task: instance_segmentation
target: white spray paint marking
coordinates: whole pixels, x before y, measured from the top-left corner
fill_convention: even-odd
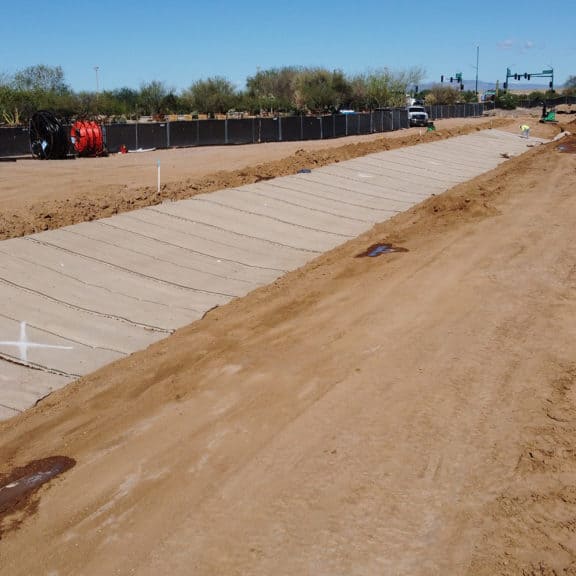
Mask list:
[[[359,173],[356,175],[360,178],[372,178],[375,176],[368,174],[363,173]]]
[[[45,348],[67,350],[71,350],[74,348],[70,346],[51,345],[32,342],[28,341],[26,333],[26,322],[20,322],[20,341],[0,341],[0,346],[8,346],[17,347],[19,350],[20,359],[23,363],[28,361],[28,348]]]

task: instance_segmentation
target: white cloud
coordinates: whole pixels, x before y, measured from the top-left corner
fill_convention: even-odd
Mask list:
[[[523,44],[521,51],[520,49],[521,54],[525,54],[532,50],[540,50],[542,49],[540,45],[537,46],[535,41],[530,40],[526,40]]]
[[[498,42],[497,44],[498,48],[503,49],[510,49],[512,48],[514,44],[514,40],[510,39],[506,39],[506,40]]]

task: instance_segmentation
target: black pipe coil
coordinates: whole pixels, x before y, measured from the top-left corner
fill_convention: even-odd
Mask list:
[[[41,159],[65,159],[71,154],[71,143],[66,129],[52,113],[48,111],[38,111],[31,117],[29,130],[32,155]]]

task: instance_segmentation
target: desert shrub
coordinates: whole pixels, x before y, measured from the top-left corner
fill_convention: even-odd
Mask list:
[[[496,100],[496,107],[507,110],[513,110],[517,108],[518,102],[518,98],[516,95],[509,93],[500,94]]]

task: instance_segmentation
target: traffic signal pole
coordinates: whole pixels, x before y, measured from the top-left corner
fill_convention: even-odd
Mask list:
[[[525,72],[524,74],[514,73],[511,72],[510,68],[507,68],[506,75],[506,79],[503,86],[504,90],[508,90],[509,86],[509,78],[513,78],[515,80],[519,80],[524,79],[529,80],[534,77],[539,77],[550,78],[549,85],[549,90],[553,92],[554,90],[554,73],[553,69],[546,69],[541,72],[533,73],[529,73]]]
[[[454,76],[449,77],[450,84],[456,81],[460,88],[460,90],[464,90],[463,77],[461,72],[457,72]],[[441,75],[441,83],[445,82],[444,81],[444,75]]]

